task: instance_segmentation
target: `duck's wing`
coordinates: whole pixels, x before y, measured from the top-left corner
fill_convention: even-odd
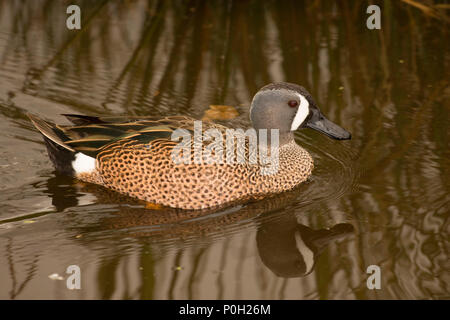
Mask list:
[[[45,138],[65,149],[72,152],[81,152],[87,155],[95,158],[100,151],[114,143],[122,141],[134,141],[140,144],[146,144],[158,139],[170,141],[170,137],[174,131],[181,128],[193,133],[195,119],[183,116],[171,116],[163,118],[147,117],[125,117],[109,116],[103,117],[67,114],[64,115],[75,125],[69,126],[57,125],[42,119],[29,113],[28,116],[32,122]],[[224,132],[226,127],[207,121],[202,121],[203,130],[211,128],[216,128]]]

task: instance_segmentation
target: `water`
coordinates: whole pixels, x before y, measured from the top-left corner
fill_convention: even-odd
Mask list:
[[[449,228],[450,189],[449,136],[449,80],[448,19],[440,9],[435,17],[402,2],[382,2],[382,30],[365,28],[367,2],[277,2],[273,1],[197,2],[144,1],[106,2],[81,1],[82,31],[69,31],[65,26],[67,2],[31,1],[20,4],[13,0],[0,2],[0,220],[0,299],[46,298],[55,299],[187,299],[450,299]],[[173,210],[151,210],[114,193],[54,173],[41,138],[24,115],[28,111],[59,123],[66,123],[61,113],[151,115],[185,115],[201,118],[212,103],[235,106],[240,116],[224,123],[239,127],[249,127],[248,108],[253,95],[261,86],[274,81],[288,81],[303,85],[312,93],[325,116],[352,132],[352,141],[334,141],[308,129],[298,133],[295,139],[313,155],[316,167],[311,180],[295,190],[270,199],[211,212],[186,214]],[[49,279],[55,272],[65,280],[68,265],[80,266],[82,290],[67,290],[65,281]],[[381,272],[381,290],[368,290],[366,282],[369,265],[379,265]]]

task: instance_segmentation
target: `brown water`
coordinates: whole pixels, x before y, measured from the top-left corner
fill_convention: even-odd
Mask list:
[[[69,31],[65,26],[67,1],[0,1],[0,299],[46,298],[55,299],[199,299],[450,299],[449,220],[450,194],[450,110],[448,18],[442,9],[432,15],[401,1],[382,2],[382,30],[366,29],[366,2],[296,1],[173,2],[165,1],[79,2],[82,12],[82,31]],[[152,115],[187,115],[200,118],[212,103],[235,106],[240,116],[226,123],[239,127],[249,126],[248,109],[252,97],[261,86],[274,81],[287,81],[304,85],[312,94],[326,116],[353,133],[352,141],[337,142],[310,130],[299,131],[295,139],[313,155],[316,167],[311,180],[293,191],[270,199],[225,209],[207,215],[166,210],[150,210],[96,186],[83,185],[71,178],[55,174],[40,136],[25,117],[27,111],[60,123],[66,122],[60,113]],[[78,265],[81,270],[81,290],[67,290],[66,281],[49,279],[54,272],[66,279],[68,265]],[[381,267],[381,290],[369,290],[366,284],[368,265]],[[295,243],[299,236],[304,243],[301,251]]]

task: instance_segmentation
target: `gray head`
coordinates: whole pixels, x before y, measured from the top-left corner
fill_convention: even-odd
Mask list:
[[[269,84],[262,87],[254,97],[250,109],[250,118],[255,129],[279,129],[280,139],[281,144],[291,141],[293,138],[293,132],[299,129],[308,127],[323,133],[332,138],[340,140],[351,139],[351,134],[347,131],[325,118],[317,106],[312,97],[303,87],[295,84],[283,82]]]

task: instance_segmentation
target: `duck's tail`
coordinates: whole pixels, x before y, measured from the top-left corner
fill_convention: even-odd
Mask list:
[[[74,171],[72,163],[75,159],[75,155],[76,151],[64,142],[70,139],[54,124],[46,121],[34,115],[28,113],[27,115],[33,124],[43,136],[47,149],[49,157],[57,171],[63,173],[63,174],[74,175]]]

